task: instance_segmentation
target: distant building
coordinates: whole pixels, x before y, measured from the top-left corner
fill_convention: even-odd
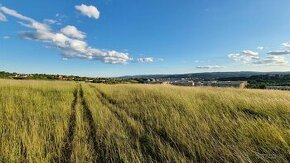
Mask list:
[[[161,84],[170,84],[170,82],[168,81],[161,81]]]
[[[175,81],[171,83],[172,85],[185,86],[194,86],[195,85],[194,81],[180,80],[179,81]]]
[[[247,81],[197,81],[183,80],[177,80],[179,81],[174,81],[170,83],[174,85],[185,86],[204,86],[221,87],[230,87],[241,88],[245,88],[247,85]]]
[[[214,82],[213,86],[222,87],[230,87],[241,88],[245,88],[247,85],[248,84],[247,81],[219,81],[215,83]]]

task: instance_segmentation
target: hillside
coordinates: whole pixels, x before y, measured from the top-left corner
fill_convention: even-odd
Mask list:
[[[181,87],[166,85],[113,85],[52,81],[30,81],[0,80],[0,162],[286,162],[290,160],[290,91],[248,90],[225,88],[190,87]]]

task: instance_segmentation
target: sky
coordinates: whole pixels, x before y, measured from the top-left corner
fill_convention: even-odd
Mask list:
[[[221,0],[217,1],[209,0],[93,0],[28,0],[24,1],[14,0],[0,0],[0,71],[4,71],[24,73],[37,73],[60,74],[100,77],[111,77],[127,75],[148,74],[169,74],[226,71],[290,71],[290,0]]]

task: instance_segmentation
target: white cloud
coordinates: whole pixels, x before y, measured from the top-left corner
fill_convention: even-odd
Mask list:
[[[274,65],[284,65],[288,63],[287,59],[285,57],[281,56],[268,56],[264,59],[259,60],[252,62],[255,64],[259,64]]]
[[[206,66],[198,66],[195,68],[200,69],[211,69],[209,70],[214,69],[219,69],[226,68],[224,66],[214,65],[208,65]]]
[[[236,53],[238,54],[232,54],[228,55],[230,59],[234,60],[235,61],[241,61],[245,63],[257,64],[264,65],[284,65],[288,63],[287,58],[286,58],[283,56],[277,56],[280,55],[290,54],[290,52],[288,51],[277,51],[266,53],[269,55],[265,58],[260,58],[258,53],[253,51],[247,50],[245,50],[241,53],[243,54]]]
[[[3,6],[0,6],[0,11],[1,11],[5,14],[18,18],[22,20],[31,21],[31,22],[34,21],[34,20],[28,17],[22,15],[17,12],[18,11],[12,10]]]
[[[3,36],[3,39],[10,39],[10,36]]]
[[[60,30],[61,32],[67,36],[79,39],[83,39],[87,36],[86,35],[84,32],[80,31],[74,26],[69,25],[65,27]]]
[[[260,53],[249,50],[244,50],[243,53],[243,55],[249,56],[257,58],[259,54]]]
[[[286,49],[290,50],[290,43],[282,43],[282,47],[283,45]]]
[[[34,31],[24,31],[19,34],[26,39],[38,41],[43,42],[47,44],[52,47],[56,48],[60,50],[64,58],[77,58],[103,61],[101,62],[112,64],[125,64],[131,60],[128,53],[124,53],[111,50],[103,50],[91,47],[84,41],[67,36],[60,32],[53,32],[48,25],[39,22],[29,17],[19,14],[17,11],[6,8],[7,7],[0,6],[0,10],[5,14],[15,17],[25,22],[26,23],[21,22],[20,24],[33,30]]]
[[[262,46],[257,47],[258,50],[263,50],[265,48]]]
[[[38,31],[50,31],[50,27],[48,25],[38,22],[34,20],[29,22],[28,21],[28,25],[27,23],[19,22],[19,24],[28,28],[34,29]]]
[[[284,50],[286,51],[271,51],[266,54],[273,55],[285,55],[290,54],[290,51]]]
[[[145,57],[143,58],[137,58],[137,61],[140,62],[152,62],[155,60],[151,57]]]
[[[259,59],[259,54],[260,53],[249,50],[245,50],[240,54],[241,53],[237,53],[229,54],[228,56],[229,58],[235,61],[241,61],[246,63],[251,61],[253,59]]]
[[[49,19],[44,19],[44,23],[50,25],[58,23],[58,21],[57,20]]]
[[[6,16],[2,13],[0,11],[0,21],[7,21]]]
[[[290,51],[274,51],[267,53],[269,55],[265,58],[261,58],[259,57],[259,53],[253,51],[247,50],[245,50],[241,53],[243,54],[238,53],[234,54],[229,54],[228,57],[233,60],[236,61],[242,61],[243,63],[247,63],[263,65],[284,65],[288,63],[287,58],[286,58],[283,56],[277,56],[279,55],[283,55],[290,54]]]
[[[81,5],[77,5],[74,7],[84,15],[90,17],[88,18],[93,18],[98,19],[100,17],[100,13],[98,9],[94,6],[91,5],[89,6],[83,4]]]
[[[282,43],[282,45],[285,49],[286,47],[286,50],[281,50],[271,51],[266,54],[273,55],[286,55],[290,54],[290,44],[288,43]]]

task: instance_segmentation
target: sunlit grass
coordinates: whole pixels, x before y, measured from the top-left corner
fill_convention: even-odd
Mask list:
[[[22,81],[0,80],[0,141],[1,139],[0,148],[0,162],[18,162],[22,161],[33,162],[47,162],[60,154],[60,151],[67,126],[67,120],[70,114],[70,107],[73,97],[72,93],[75,85],[72,83],[49,82],[31,81]]]
[[[235,161],[252,161],[256,162],[265,161],[270,161],[281,162],[289,160],[290,154],[290,129],[290,93],[281,91],[247,90],[224,88],[197,88],[166,86],[120,85],[115,86],[95,85],[96,88],[103,92],[107,99],[110,99],[130,116],[159,133],[161,137],[165,135],[167,139],[174,141],[173,147],[182,153],[188,155],[188,159],[193,159],[196,161]]]
[[[290,92],[284,91],[248,90],[227,88],[193,87],[181,87],[165,85],[111,85],[65,82],[0,80],[0,162],[58,162],[62,160],[69,160],[73,162],[189,162],[286,162],[290,160]],[[71,105],[76,98],[76,105]]]

